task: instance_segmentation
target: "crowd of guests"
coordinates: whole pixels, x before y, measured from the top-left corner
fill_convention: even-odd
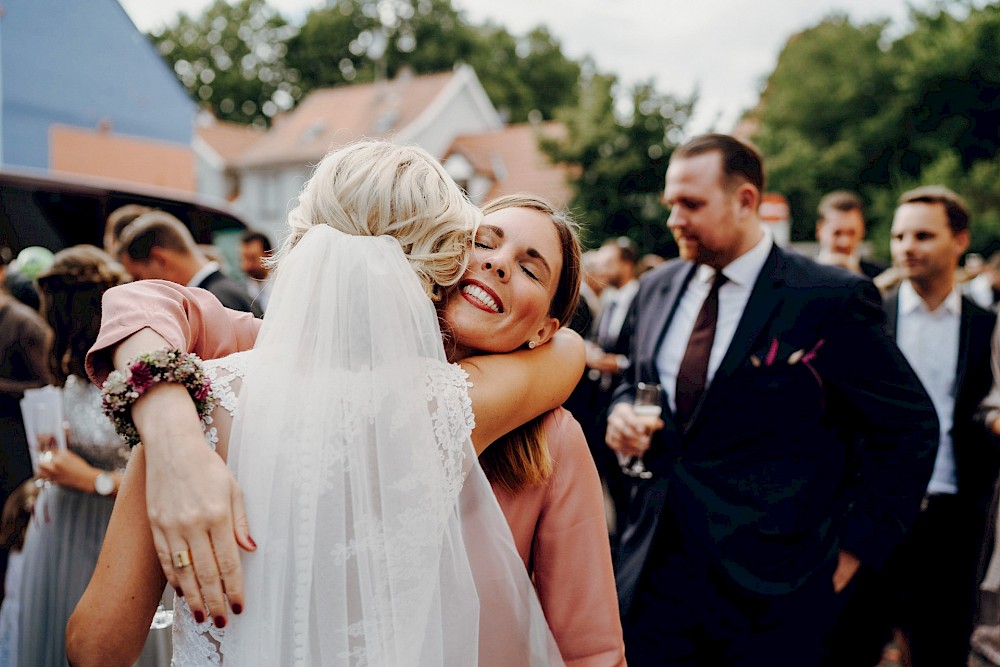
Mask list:
[[[221,274],[219,262],[209,259],[194,241],[190,231],[171,214],[137,205],[128,205],[115,210],[107,221],[104,250],[91,245],[77,245],[55,253],[33,246],[6,260],[0,270],[0,453],[2,520],[0,524],[0,574],[4,581],[0,623],[0,665],[66,665],[65,627],[95,568],[129,451],[101,411],[99,388],[90,383],[83,368],[85,354],[94,343],[101,325],[101,298],[108,289],[138,278],[156,278],[200,286],[210,291],[230,307],[260,315],[266,302],[266,270],[253,266],[269,248],[266,235],[248,230],[241,239],[241,255],[248,279],[245,285]],[[35,462],[34,471],[19,401],[25,391],[53,384],[60,389],[67,448]],[[152,630],[137,664],[152,667],[170,664],[170,631],[167,624]],[[172,591],[162,597],[168,610]]]
[[[579,423],[601,480],[626,656],[632,665],[1000,666],[1000,550],[994,553],[1000,506],[1000,330],[996,326],[1000,287],[1000,253],[984,261],[968,254],[972,221],[961,197],[945,187],[928,184],[900,196],[890,230],[891,267],[865,257],[865,207],[852,191],[832,191],[818,202],[814,259],[779,247],[756,212],[765,187],[764,164],[752,146],[726,135],[703,135],[675,151],[668,168],[665,194],[680,260],[645,255],[626,237],[611,238],[580,256],[580,299],[575,312],[559,318],[586,339],[586,370],[565,406]],[[270,238],[250,230],[240,240],[240,280],[225,274],[215,249],[198,245],[185,225],[165,211],[127,205],[108,217],[103,249],[82,245],[9,263],[0,296],[0,502],[4,504],[0,574],[6,571],[0,623],[0,664],[65,665],[63,630],[93,571],[129,451],[99,414],[99,392],[84,379],[83,358],[98,336],[103,292],[128,280],[155,279],[208,290],[226,307],[263,317],[270,295]],[[25,391],[50,384],[61,388],[66,412],[68,449],[32,471],[18,401]],[[662,387],[662,415],[651,427],[631,406],[640,383]],[[557,560],[532,561],[532,546],[517,544],[526,565],[540,579],[573,584]],[[139,664],[162,665],[169,661],[169,639],[153,630]],[[575,664],[618,664],[611,653]],[[499,489],[501,505],[512,503],[511,489]],[[640,459],[649,475],[630,473]]]

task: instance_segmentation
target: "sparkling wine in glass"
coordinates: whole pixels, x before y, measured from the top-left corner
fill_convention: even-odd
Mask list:
[[[60,413],[51,404],[43,403],[34,406],[33,422],[34,426],[34,441],[37,460],[46,464],[51,462],[56,451],[62,447],[59,436],[63,426]],[[52,484],[43,480],[41,486],[48,487]]]
[[[637,386],[635,398],[633,404],[633,410],[635,414],[646,426],[646,438],[651,436],[662,411],[661,404],[661,398],[662,390],[659,384],[639,382]],[[643,479],[650,479],[653,475],[645,468],[642,457],[637,456],[631,458],[627,465],[622,466],[622,472],[628,476]]]

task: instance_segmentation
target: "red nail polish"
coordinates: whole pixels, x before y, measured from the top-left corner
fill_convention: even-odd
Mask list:
[[[255,550],[257,546],[255,542],[252,537],[248,535],[247,538],[248,541]]]
[[[178,597],[184,597],[182,589],[179,587],[175,587],[175,591]]]
[[[224,628],[226,624],[226,620],[225,618],[221,616],[217,616],[216,618],[215,616],[215,624],[217,628]]]
[[[204,622],[205,618],[203,612],[199,610],[194,610],[194,616],[196,623],[200,624]]]
[[[232,609],[234,613],[234,614],[239,615],[242,611],[242,606],[238,603],[236,603],[232,605]]]

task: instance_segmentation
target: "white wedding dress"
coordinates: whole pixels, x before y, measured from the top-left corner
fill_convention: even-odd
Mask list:
[[[230,425],[228,464],[242,487],[257,551],[243,556],[246,610],[221,631],[208,622],[196,624],[184,599],[175,600],[173,664],[182,667],[225,665],[461,666],[558,665],[563,664],[502,514],[469,441],[474,424],[466,373],[445,361],[436,314],[394,238],[348,236],[323,225],[307,232],[278,272],[269,311],[253,350],[205,363],[220,405],[206,421],[206,439],[214,447]]]

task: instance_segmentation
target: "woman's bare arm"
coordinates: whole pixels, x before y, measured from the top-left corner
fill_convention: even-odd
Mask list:
[[[582,338],[572,330],[562,329],[546,344],[534,350],[520,350],[512,353],[469,357],[461,362],[473,385],[470,391],[476,423],[472,436],[473,444],[478,454],[498,438],[536,417],[559,406],[567,399],[582,376],[585,365],[585,350]]]
[[[68,660],[73,667],[132,665],[142,651],[152,618],[165,585],[150,532],[145,507],[144,461],[142,447],[137,447],[133,453],[121,486],[93,575],[66,627],[66,647]]]
[[[221,460],[206,445],[194,404],[183,387],[163,383],[148,392],[134,405],[132,415],[146,448],[147,504],[155,547],[165,558],[161,563],[171,586],[185,590],[192,610],[204,612],[209,606],[213,616],[226,620],[225,594],[233,608],[244,603],[238,546],[251,550],[255,548],[247,527],[239,487]],[[197,353],[203,358],[213,358],[252,347],[261,320],[224,308],[213,295],[205,291],[156,280],[143,280],[106,291],[102,303],[102,327],[97,341],[87,356],[87,371],[94,382],[101,383],[113,368],[123,369],[136,355],[169,347]],[[175,571],[168,554],[190,547],[195,566]]]
[[[159,383],[137,400],[132,409],[132,417],[145,445],[146,480],[144,497],[156,552],[160,554],[160,564],[171,585],[184,591],[193,613],[211,614],[216,623],[225,624],[227,616],[226,598],[233,610],[241,608],[244,602],[239,547],[251,551],[257,548],[250,536],[240,488],[223,461],[207,446],[194,403],[185,388],[177,384]],[[164,348],[168,342],[151,329],[144,329],[123,341],[114,352],[114,365],[121,369],[138,354]],[[194,567],[174,568],[169,554],[190,548]]]

